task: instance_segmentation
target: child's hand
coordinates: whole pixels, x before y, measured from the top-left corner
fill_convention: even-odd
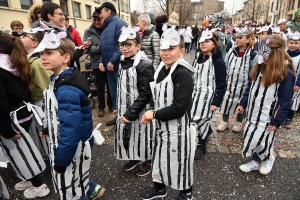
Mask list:
[[[295,85],[294,87],[294,91],[297,92],[300,90],[300,87]]]
[[[11,138],[11,140],[19,140],[21,137],[21,132],[17,132],[16,135]]]
[[[236,113],[241,114],[243,112],[244,108],[242,106],[238,106],[236,110]]]
[[[270,131],[276,131],[277,129],[277,127],[272,125],[270,125],[269,128]]]
[[[40,137],[44,138],[48,136],[49,135],[42,133],[44,132],[40,132],[39,135]]]
[[[116,114],[117,114],[117,110],[115,110],[111,113]]]
[[[126,119],[123,115],[119,117],[119,119],[126,123],[130,123],[131,122],[127,119]]]
[[[210,110],[213,111],[217,110],[219,108],[217,106],[211,105]]]
[[[149,124],[153,119],[153,111],[151,110],[149,110],[145,112],[142,118],[141,123],[144,124]]]

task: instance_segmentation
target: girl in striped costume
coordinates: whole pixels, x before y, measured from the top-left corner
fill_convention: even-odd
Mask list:
[[[237,107],[239,103],[239,101],[247,86],[248,81],[250,72],[257,60],[257,53],[251,49],[254,44],[255,40],[253,34],[245,26],[241,31],[237,33],[236,42],[236,47],[231,48],[226,55],[225,62],[227,69],[227,88],[222,104],[220,108],[220,112],[223,116],[223,120],[217,128],[218,131],[223,131],[229,127],[229,115],[234,114]],[[237,119],[231,131],[240,132],[242,127],[243,114],[238,114]]]
[[[122,54],[120,64],[119,73],[117,101],[118,103],[117,113],[118,117],[116,126],[115,143],[115,155],[118,160],[125,160],[130,161],[123,166],[123,171],[128,172],[134,170],[139,162],[144,162],[135,173],[139,176],[145,176],[151,173],[152,144],[153,124],[141,124],[140,121],[144,113],[150,106],[151,93],[150,84],[153,81],[154,69],[149,60],[143,51],[140,51],[141,45],[141,40],[137,29],[130,28],[130,26],[126,28],[124,27],[119,38],[119,45]]]
[[[49,194],[50,190],[42,181],[39,174],[45,170],[45,163],[40,153],[29,134],[29,128],[33,119],[35,119],[42,124],[40,118],[44,116],[41,109],[27,102],[31,101],[29,86],[32,82],[32,78],[30,74],[30,66],[27,57],[27,53],[20,39],[0,31],[0,107],[0,146],[17,175],[22,181],[15,185],[15,190],[25,190],[23,195],[27,198],[43,197]]]
[[[195,160],[201,159],[206,153],[206,145],[209,136],[212,132],[211,126],[211,121],[214,115],[214,111],[221,105],[226,89],[226,67],[224,62],[222,58],[222,53],[218,45],[218,36],[207,30],[208,31],[203,32],[201,37],[199,41],[200,45],[200,52],[196,52],[196,58],[193,64],[193,67],[195,71],[194,76],[194,89],[192,98],[193,102],[191,113],[192,119],[197,125],[198,131],[198,142],[197,149],[195,153]]]
[[[288,44],[287,42],[288,49],[288,53],[292,59],[293,63],[297,76],[300,75],[300,33],[298,32],[293,33],[289,31],[287,35],[288,39]],[[291,123],[294,116],[295,111],[297,111],[299,107],[300,101],[300,96],[299,87],[295,85],[294,88],[294,95],[292,100],[291,107],[288,113],[287,117],[285,121],[284,127],[288,129],[292,128],[292,124]]]
[[[249,172],[253,170],[258,170],[262,175],[267,175],[272,169],[275,159],[273,148],[275,133],[285,119],[287,115],[293,95],[293,89],[295,81],[295,73],[291,59],[285,50],[285,41],[280,35],[272,35],[263,40],[258,43],[258,62],[250,73],[252,81],[250,81],[237,109],[236,112],[241,113],[246,108],[246,121],[244,129],[244,133],[243,156],[246,157],[252,156],[252,160],[248,163],[242,165],[238,168],[244,172]]]

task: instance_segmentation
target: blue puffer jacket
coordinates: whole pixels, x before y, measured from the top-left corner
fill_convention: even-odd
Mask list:
[[[105,68],[107,68],[108,61],[114,64],[114,70],[116,71],[118,70],[121,53],[118,44],[118,40],[121,33],[121,30],[123,26],[127,26],[126,22],[118,18],[114,15],[113,15],[109,17],[104,21],[105,26],[105,30],[103,32],[101,36],[101,51],[102,55],[100,58],[99,63],[103,63]]]
[[[55,171],[63,173],[68,165],[70,164],[75,154],[78,144],[80,141],[84,142],[88,140],[92,133],[93,128],[92,119],[92,114],[91,109],[89,105],[89,99],[86,97],[90,94],[90,89],[85,79],[81,73],[75,67],[71,67],[60,74],[58,79],[55,81],[54,90],[55,95],[58,102],[58,113],[60,124],[60,137],[58,142],[58,146],[55,152],[54,167]],[[51,75],[51,82],[56,75]]]

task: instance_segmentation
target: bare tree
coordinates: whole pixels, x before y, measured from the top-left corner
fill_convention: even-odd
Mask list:
[[[162,10],[165,15],[169,16],[173,13],[176,3],[177,0],[150,0],[153,6],[160,9],[161,10]]]
[[[244,13],[244,18],[245,20],[258,21],[258,20],[261,16],[265,14],[265,13],[262,12],[262,7],[261,0],[247,0],[245,1],[244,2],[244,6],[243,11],[244,9],[243,15]]]
[[[142,8],[144,13],[147,12],[150,7],[150,5],[149,0],[142,0],[141,5],[142,3]]]
[[[178,21],[179,25],[184,25],[188,24],[191,19],[191,18],[193,11],[193,7],[191,3],[191,0],[176,0],[176,2],[174,6],[174,11],[178,13],[178,19],[175,19]]]

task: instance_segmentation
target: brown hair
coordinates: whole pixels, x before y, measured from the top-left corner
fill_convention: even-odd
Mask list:
[[[0,44],[1,46],[0,53],[10,55],[11,63],[12,61],[12,66],[10,66],[14,69],[17,69],[20,75],[20,77],[23,81],[29,85],[31,84],[33,80],[30,73],[30,65],[27,56],[27,52],[24,47],[22,41],[17,37],[11,36],[8,34],[1,31],[0,32]]]
[[[287,77],[287,67],[295,74],[294,66],[290,57],[286,51],[285,48],[285,40],[279,35],[271,35],[264,39],[263,38],[263,42],[268,38],[270,38],[270,43],[268,44],[271,48],[271,52],[268,59],[266,63],[260,64],[256,63],[256,64],[251,72],[251,76],[252,80],[256,80],[258,72],[261,71],[262,75],[263,75],[261,81],[262,83],[263,81],[265,87],[267,87],[273,84],[274,83],[279,83]]]
[[[183,35],[180,35],[180,41],[179,45],[180,49],[185,48],[185,44]]]
[[[15,20],[11,22],[10,26],[12,30],[13,30],[15,26],[18,26],[16,27],[21,26],[23,30],[24,26],[22,23],[23,22],[17,21],[19,20]]]
[[[43,38],[45,33],[41,31],[39,31],[34,34],[32,34],[34,40],[39,43],[41,42]]]
[[[33,4],[29,9],[28,23],[30,27],[31,27],[34,22],[38,20],[37,14],[38,15],[40,12],[41,14],[41,8],[42,4]]]
[[[210,40],[214,43],[215,47],[213,50],[213,53],[217,53],[216,52],[219,47],[219,35],[217,33],[213,32],[213,36]]]
[[[66,38],[62,38],[61,40],[61,44],[60,47],[59,47],[55,50],[58,50],[61,56],[66,54],[69,53],[71,57],[70,58],[70,59],[71,60],[74,54],[75,48],[74,44],[71,40]],[[70,61],[68,62],[68,66],[70,63],[69,63]]]

